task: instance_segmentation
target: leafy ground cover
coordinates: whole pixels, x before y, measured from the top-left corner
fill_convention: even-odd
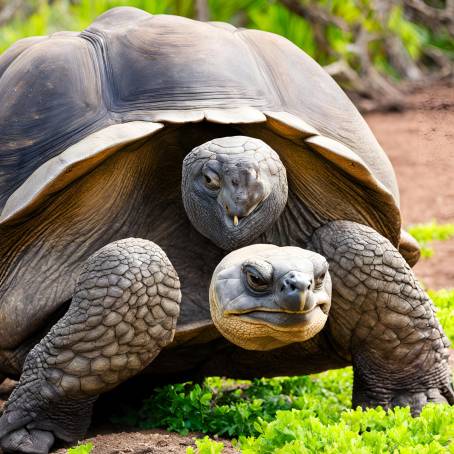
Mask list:
[[[341,453],[403,453],[437,453],[454,452],[453,438],[454,434],[454,410],[452,406],[428,404],[417,419],[411,417],[409,408],[397,408],[393,411],[386,412],[381,408],[371,409],[364,411],[359,409],[343,412],[335,423],[325,424],[306,410],[298,410],[279,412],[272,423],[262,423],[259,437],[240,438],[241,452],[245,454],[257,454],[274,453],[278,454]]]
[[[408,408],[400,408],[387,412],[380,408],[364,411],[360,409],[351,410],[352,369],[345,369],[327,372],[310,377],[291,377],[254,380],[250,383],[227,381],[216,378],[209,378],[201,385],[184,384],[165,386],[145,402],[133,424],[142,428],[161,427],[184,434],[190,431],[214,434],[237,438],[237,448],[244,454],[277,453],[281,454],[314,453],[379,453],[388,452],[411,453],[435,453],[454,452],[454,408],[448,405],[427,405],[419,418],[412,418]],[[205,438],[197,443],[197,450],[188,447],[188,453],[222,453],[222,443]]]
[[[198,432],[238,438],[242,435],[258,435],[261,430],[260,422],[271,422],[278,411],[296,409],[305,409],[325,424],[332,423],[345,410],[351,407],[352,368],[347,368],[312,376],[285,377],[247,381],[238,381],[222,379],[218,377],[208,377],[201,385],[189,383],[169,385],[159,389],[148,399],[144,401],[142,408],[137,412],[133,411],[120,418],[116,418],[116,422],[146,429],[160,427],[183,434],[190,432]]]
[[[451,348],[454,348],[454,289],[449,290],[447,289],[443,289],[438,291],[428,291],[429,295],[432,299],[437,309],[437,317],[443,327],[445,332],[449,339],[451,343]]]
[[[91,443],[87,443],[85,444],[81,444],[72,448],[68,449],[68,454],[89,454],[92,452],[93,448],[93,444]]]

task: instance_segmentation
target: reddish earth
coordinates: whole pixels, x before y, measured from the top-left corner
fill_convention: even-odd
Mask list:
[[[136,432],[132,431],[128,432],[118,432],[114,433],[98,434],[83,442],[92,442],[94,447],[92,454],[184,454],[189,446],[195,447],[194,438],[198,435],[189,436],[182,436],[162,430],[145,430],[147,431]],[[229,441],[221,440],[224,445],[223,454],[232,454],[240,452],[234,449]],[[67,454],[67,449],[61,448],[53,454]],[[197,437],[203,437],[202,434]]]
[[[401,195],[401,204],[404,226],[416,223],[423,223],[435,219],[440,222],[454,222],[454,86],[429,89],[411,96],[411,109],[396,113],[374,113],[367,115],[366,119],[380,143],[390,157],[396,172]],[[434,245],[435,255],[429,260],[421,260],[415,267],[416,274],[426,287],[435,289],[454,287],[454,239]]]
[[[410,98],[411,108],[403,112],[393,113],[370,113],[366,118],[381,144],[388,154],[395,168],[401,192],[401,202],[404,226],[415,223],[422,223],[435,219],[441,222],[454,222],[454,87],[439,87],[412,94]],[[195,446],[193,436],[184,437],[160,430],[134,432],[130,431],[118,431],[110,425],[105,427],[97,426],[92,429],[87,440],[94,444],[93,454],[144,454],[185,453],[188,446]],[[421,260],[415,268],[416,273],[421,281],[429,288],[454,287],[454,240],[435,245],[435,256],[428,260]],[[6,398],[11,381],[0,387],[0,398]],[[237,452],[228,441],[223,441],[227,448],[224,452],[228,454]],[[59,454],[67,453],[63,448],[55,452]],[[0,399],[0,409],[3,403]]]

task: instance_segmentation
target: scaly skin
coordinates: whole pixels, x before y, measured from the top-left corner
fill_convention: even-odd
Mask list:
[[[14,451],[34,453],[47,453],[54,440],[54,436],[72,442],[84,436],[90,422],[92,405],[99,394],[109,390],[146,367],[173,338],[181,297],[179,279],[172,265],[162,250],[151,241],[130,238],[109,244],[90,257],[81,274],[68,312],[31,351],[27,356],[19,384],[8,401],[3,415],[0,419],[0,445],[5,452]]]
[[[352,362],[354,369],[353,405],[365,407],[381,405],[385,408],[396,406],[410,405],[414,414],[418,414],[426,402],[448,402],[454,405],[454,395],[448,364],[448,341],[434,313],[433,303],[419,285],[412,271],[402,256],[390,242],[369,227],[347,221],[336,221],[328,224],[315,232],[308,247],[325,256],[330,264],[330,271],[333,281],[333,302],[329,318],[329,332],[339,353]]]
[[[32,349],[46,335],[49,330],[64,314],[67,310],[63,304],[62,310],[57,311],[56,317],[52,317],[43,329],[32,335],[24,342],[14,349],[8,350],[0,350],[0,366],[1,370],[7,377],[18,380],[22,372],[25,362],[27,356]]]

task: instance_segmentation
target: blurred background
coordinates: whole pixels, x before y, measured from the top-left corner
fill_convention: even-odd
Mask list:
[[[256,28],[277,33],[286,37],[295,43],[327,69],[347,91],[362,110],[400,108],[406,102],[402,93],[403,83],[420,86],[438,80],[452,77],[454,53],[454,0],[230,0],[0,0],[0,53],[17,40],[25,36],[48,34],[60,30],[82,30],[97,16],[114,6],[134,6],[155,14],[176,14],[202,20],[225,21],[240,27]],[[395,89],[399,81],[401,89]]]

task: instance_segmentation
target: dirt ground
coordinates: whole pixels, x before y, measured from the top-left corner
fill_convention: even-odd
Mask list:
[[[441,222],[454,222],[454,86],[433,88],[415,94],[410,97],[411,109],[403,112],[389,113],[374,113],[367,115],[366,119],[381,145],[390,157],[397,175],[401,197],[401,206],[404,226],[416,223],[423,223],[435,219]],[[428,288],[436,289],[454,287],[454,239],[438,244],[434,243],[435,255],[429,260],[421,260],[414,269],[419,279]]]
[[[454,222],[454,87],[436,87],[410,95],[411,108],[403,112],[367,114],[366,119],[394,165],[401,193],[401,202],[404,226],[416,223],[422,223],[435,219],[441,222]],[[109,425],[93,427],[87,440],[94,444],[93,454],[144,454],[185,453],[188,446],[194,446],[194,435],[185,437],[161,430],[141,431],[117,431]],[[429,260],[421,260],[415,269],[417,275],[427,288],[454,288],[454,239],[440,244],[435,244],[435,256]],[[7,386],[12,384],[5,383],[0,389],[0,399],[7,396]],[[237,452],[228,441],[224,441],[227,454]],[[65,448],[60,448],[55,453],[62,454],[67,453]]]
[[[83,442],[92,442],[94,447],[92,454],[184,454],[189,446],[195,447],[194,437],[203,437],[203,435],[183,436],[174,433],[170,433],[163,430],[145,430],[147,431],[136,432],[132,431],[128,432],[118,432],[114,433],[98,434]],[[229,441],[224,440],[220,440],[224,445],[224,449],[223,454],[232,454],[240,452],[234,449]],[[66,454],[67,450],[64,447],[55,451],[55,454]]]

